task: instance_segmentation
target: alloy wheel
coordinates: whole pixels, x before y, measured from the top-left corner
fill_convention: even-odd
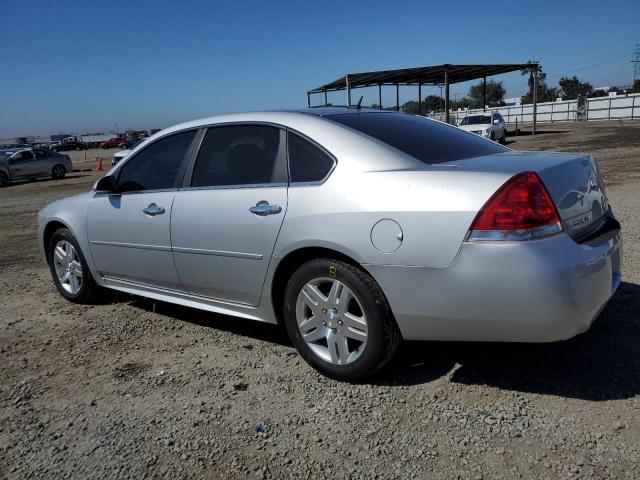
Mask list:
[[[320,358],[335,365],[347,365],[358,359],[364,350],[367,340],[367,319],[361,304],[352,290],[337,279],[321,277],[313,279],[304,285],[298,295],[296,305],[296,317],[298,328],[303,339],[311,350]]]
[[[53,254],[53,261],[56,274],[59,282],[63,289],[70,294],[75,295],[79,292],[82,286],[83,276],[83,271],[81,261],[75,248],[71,243],[66,240],[60,240],[55,246]]]

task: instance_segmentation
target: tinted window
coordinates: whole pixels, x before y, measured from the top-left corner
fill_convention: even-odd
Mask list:
[[[280,151],[280,130],[274,127],[262,126],[237,126],[215,127],[209,129],[206,134],[195,163],[191,185],[192,187],[238,185],[265,184],[286,181],[286,170],[282,161],[277,161],[281,158]]]
[[[31,151],[23,151],[16,155],[15,160],[31,160],[33,159],[33,155]]]
[[[289,133],[288,138],[288,145],[289,165],[291,182],[310,182],[323,180],[329,172],[333,166],[334,160],[319,148],[296,134]]]
[[[327,118],[365,133],[427,164],[435,164],[508,151],[508,149],[495,143],[484,140],[478,137],[441,123],[405,114],[381,113],[368,113],[333,115],[326,116]]]
[[[195,135],[195,130],[170,136],[153,143],[136,155],[121,168],[118,181],[120,189],[124,191],[133,191],[175,188],[178,174],[181,164]]]

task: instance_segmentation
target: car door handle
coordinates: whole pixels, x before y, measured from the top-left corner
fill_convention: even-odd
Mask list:
[[[277,214],[282,211],[282,207],[278,205],[272,205],[265,201],[260,201],[256,205],[249,208],[249,211],[259,216],[263,216]]]
[[[158,207],[155,203],[152,203],[142,211],[147,215],[152,216],[160,215],[165,213],[165,209],[162,207]]]

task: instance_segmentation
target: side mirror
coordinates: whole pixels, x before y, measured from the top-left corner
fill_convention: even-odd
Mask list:
[[[108,175],[101,178],[95,185],[95,191],[101,193],[114,193],[118,191],[118,186],[116,177],[112,175]]]
[[[499,120],[498,119],[494,119],[493,122],[493,124],[498,124],[499,122]]]

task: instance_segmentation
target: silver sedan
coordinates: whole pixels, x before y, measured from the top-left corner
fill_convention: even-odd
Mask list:
[[[73,166],[69,157],[47,149],[41,148],[19,148],[0,149],[0,186],[3,186],[10,182],[19,180],[34,179],[42,177],[50,177],[54,179],[63,179],[65,175],[73,170]]]
[[[352,381],[369,376],[390,361],[401,340],[547,342],[569,338],[588,329],[619,285],[622,246],[619,223],[614,218],[593,159],[584,154],[520,153],[442,123],[398,113],[342,108],[226,115],[181,124],[159,132],[130,153],[86,193],[52,203],[39,213],[39,243],[59,292],[71,302],[88,303],[110,289],[248,319],[284,325],[295,347],[309,364],[330,377]]]

